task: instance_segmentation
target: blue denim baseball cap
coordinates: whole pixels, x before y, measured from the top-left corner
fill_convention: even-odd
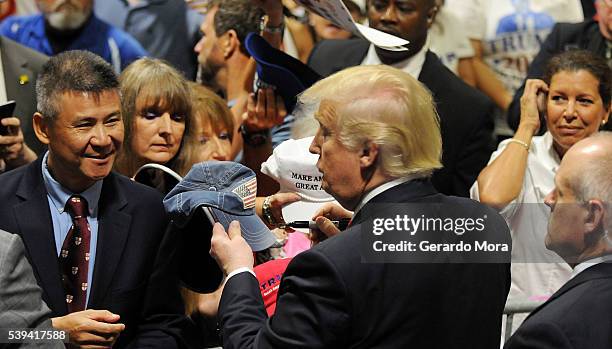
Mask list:
[[[273,47],[263,38],[259,35],[254,33],[249,33],[245,39],[245,47],[251,56],[255,59],[258,78],[265,83],[277,87],[276,92],[282,96],[284,102],[288,113],[292,112],[297,102],[297,96],[316,82],[322,78],[321,76],[305,64],[284,52]]]
[[[250,169],[238,163],[226,161],[208,161],[195,164],[189,172],[166,196],[163,201],[165,207],[175,225],[181,228],[187,225],[196,211],[202,207],[208,207],[215,221],[221,223],[227,230],[231,221],[239,221],[242,235],[253,251],[261,251],[273,245],[276,240],[274,235],[255,213],[255,202],[257,185],[255,173]],[[209,230],[208,235],[213,233]]]

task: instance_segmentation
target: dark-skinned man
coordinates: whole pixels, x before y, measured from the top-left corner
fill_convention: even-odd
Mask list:
[[[367,0],[367,16],[371,27],[405,39],[410,41],[407,51],[393,52],[378,48],[363,39],[333,40],[323,41],[314,48],[309,59],[309,66],[325,77],[348,66],[386,64],[407,72],[424,84],[433,94],[440,117],[443,145],[442,160],[443,168],[434,173],[432,180],[437,190],[448,195],[469,196],[469,189],[482,169],[486,164],[492,149],[493,115],[494,105],[486,96],[464,83],[445,67],[434,53],[428,50],[427,42],[428,30],[434,19],[438,9],[434,0]]]

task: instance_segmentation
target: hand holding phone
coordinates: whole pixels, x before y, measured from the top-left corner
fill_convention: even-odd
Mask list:
[[[5,164],[8,169],[12,169],[26,164],[36,160],[37,156],[25,143],[22,131],[20,125],[20,120],[12,115],[16,105],[15,101],[10,101],[0,106],[0,158]]]
[[[13,117],[13,113],[16,106],[16,102],[14,101],[8,101],[0,106],[0,120],[7,118]],[[9,134],[9,130],[8,126],[4,126],[0,121],[0,136],[4,136]]]

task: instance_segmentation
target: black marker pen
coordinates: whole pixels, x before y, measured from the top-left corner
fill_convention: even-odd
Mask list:
[[[317,225],[316,225],[315,221],[292,221],[294,222],[287,223],[286,226],[294,228],[299,228],[318,229]],[[331,221],[338,229],[343,230],[347,228],[349,223],[351,219],[349,218],[343,218],[339,220],[333,220]]]

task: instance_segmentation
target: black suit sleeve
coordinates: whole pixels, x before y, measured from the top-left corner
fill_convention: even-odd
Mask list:
[[[540,50],[529,66],[526,79],[541,79],[544,74],[545,67],[551,57],[561,52],[563,43],[561,39],[561,27],[556,23],[551,32],[542,45]],[[516,131],[520,121],[520,99],[524,92],[525,84],[525,80],[520,88],[515,93],[507,112],[507,118],[509,126]],[[545,125],[545,120],[541,120],[541,125]]]
[[[322,76],[325,77],[331,74],[332,72],[329,66],[333,63],[329,59],[328,40],[322,40],[315,45],[311,51],[307,61],[307,65],[312,69]]]
[[[248,273],[242,273],[231,278],[225,286],[219,309],[219,317],[223,334],[223,349],[270,348],[339,348],[346,347],[349,313],[348,299],[346,286],[332,262],[317,249],[306,251],[295,257],[287,269],[281,282],[277,303],[276,312],[273,317],[266,319],[266,314],[256,278]]]
[[[195,326],[184,314],[184,305],[179,290],[178,269],[177,258],[180,235],[168,228],[165,233],[159,249],[148,281],[143,312],[143,319],[139,326],[137,336],[130,343],[129,348],[158,348],[163,349],[195,347],[198,341]]]
[[[574,347],[565,333],[556,324],[548,322],[539,322],[541,323],[531,324],[524,323],[510,339],[505,345],[503,349],[573,349]]]
[[[318,66],[317,62],[318,56],[318,50],[319,52],[321,42],[320,42],[316,44],[315,45],[311,51],[307,60],[307,65],[312,68],[312,69],[317,70]]]
[[[480,172],[486,165],[490,157],[493,150],[493,141],[494,121],[492,116],[494,115],[494,105],[487,100],[483,105],[482,110],[483,111],[471,117],[479,117],[468,137],[464,141],[463,145],[455,163],[455,169],[452,181],[452,192],[448,195],[453,195],[466,197],[470,196],[469,192],[471,187],[476,180]]]

